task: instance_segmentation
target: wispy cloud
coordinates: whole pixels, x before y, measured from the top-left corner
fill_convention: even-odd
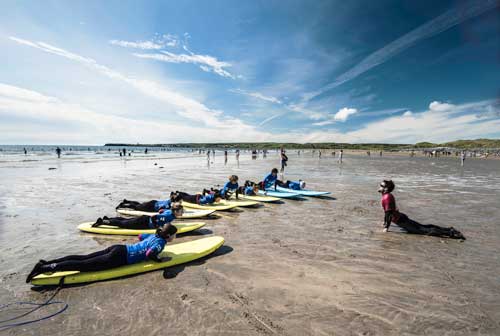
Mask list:
[[[358,113],[359,111],[355,108],[349,108],[345,107],[343,108],[342,108],[330,118],[327,120],[314,123],[312,124],[315,126],[324,126],[332,124],[338,121],[343,122],[345,122],[350,116]]]
[[[333,82],[316,91],[307,93],[303,95],[303,101],[308,101],[344,83],[353,79],[371,69],[383,63],[424,39],[431,37],[449,29],[469,19],[477,16],[496,7],[500,4],[497,0],[482,0],[480,1],[474,1],[460,2],[460,5],[450,10],[419,27],[402,36],[380,49],[371,54],[351,69],[337,77]]]
[[[281,100],[277,98],[272,96],[268,96],[258,92],[250,92],[245,90],[239,89],[233,89],[228,91],[232,92],[237,93],[248,96],[265,101],[277,104],[282,104]]]
[[[139,41],[109,40],[110,44],[127,48],[156,51],[156,53],[133,53],[137,58],[150,59],[170,63],[188,63],[198,65],[200,69],[206,72],[212,72],[224,77],[234,79],[238,77],[230,73],[227,69],[233,65],[231,63],[218,60],[215,56],[196,54],[191,51],[188,47],[187,42],[191,37],[188,33],[184,33],[184,40],[181,40],[177,35],[167,34],[157,36],[151,40]],[[165,49],[171,48],[180,47],[188,53],[174,53]]]
[[[162,53],[147,54],[141,53],[134,53],[133,55],[140,58],[148,59],[152,59],[164,62],[173,63],[188,63],[197,64],[203,71],[208,72],[213,72],[221,76],[234,79],[235,77],[229,72],[225,68],[231,67],[231,63],[220,61],[216,58],[212,56],[206,55],[200,55],[192,53],[188,54],[176,54],[171,52],[165,51],[160,52]]]
[[[94,59],[88,58],[48,44],[43,42],[35,42],[15,37],[10,37],[11,40],[23,45],[38,49],[45,52],[60,56],[79,63],[109,78],[123,82],[129,85],[137,90],[141,93],[169,104],[174,107],[179,115],[197,122],[202,122],[209,126],[230,128],[236,124],[241,125],[242,123],[239,119],[231,118],[224,118],[221,111],[213,110],[209,108],[200,102],[168,89],[153,81],[129,77],[106,66],[97,63]]]
[[[262,126],[266,124],[272,120],[273,120],[281,116],[283,114],[277,114],[272,116],[268,118],[267,118],[260,123],[259,126]]]

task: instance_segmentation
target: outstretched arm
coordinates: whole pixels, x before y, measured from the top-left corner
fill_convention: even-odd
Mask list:
[[[383,226],[384,228],[384,232],[387,232],[389,228],[392,221],[393,215],[393,210],[387,210],[389,211],[385,211],[384,222]]]

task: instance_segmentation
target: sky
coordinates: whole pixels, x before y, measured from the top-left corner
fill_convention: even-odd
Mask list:
[[[500,138],[500,3],[495,0],[465,1],[358,1],[293,1],[96,1],[26,1],[3,1],[0,8],[0,144],[74,144],[97,145],[111,142],[144,143],[217,142],[319,142],[388,143],[445,142],[459,139]]]

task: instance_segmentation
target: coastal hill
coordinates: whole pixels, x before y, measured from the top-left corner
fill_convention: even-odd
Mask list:
[[[415,144],[394,144],[372,143],[357,144],[341,143],[303,143],[305,144],[293,143],[259,142],[255,143],[188,143],[166,144],[144,144],[108,143],[104,146],[113,146],[126,147],[130,146],[137,147],[158,147],[181,148],[208,148],[231,149],[277,149],[284,145],[285,148],[304,149],[348,149],[371,150],[396,150],[434,148],[443,147],[461,149],[500,149],[500,139],[477,139],[475,140],[459,140],[443,143],[420,142]]]

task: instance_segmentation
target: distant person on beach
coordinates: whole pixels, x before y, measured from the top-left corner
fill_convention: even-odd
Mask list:
[[[128,200],[124,199],[115,209],[125,208],[139,211],[150,212],[157,212],[163,209],[166,210],[171,209],[174,202],[175,194],[172,192],[169,199],[165,200],[153,200],[146,202],[140,202]]]
[[[57,147],[56,149],[56,153],[58,157],[59,159],[61,155],[61,148]]]
[[[27,151],[25,147],[24,149],[23,147],[24,155],[27,155]]]
[[[125,148],[122,149],[123,156],[126,156],[126,152],[127,152]]]
[[[179,191],[176,190],[174,198],[175,202],[183,201],[196,204],[203,205],[207,204],[218,203],[222,200],[222,196],[221,196],[219,191],[213,191],[204,189],[202,194],[198,194],[194,195]]]
[[[240,151],[238,148],[236,151],[236,160],[239,160],[240,152]]]
[[[220,189],[220,193],[223,198],[227,199],[234,193],[236,193],[236,198],[238,198],[238,187],[239,189],[238,180],[238,176],[236,175],[232,175],[228,177],[229,181],[225,183],[222,189]]]
[[[116,226],[125,229],[138,230],[157,229],[162,227],[165,225],[170,223],[177,218],[182,216],[183,212],[183,206],[177,203],[174,209],[170,210],[165,210],[158,214],[151,216],[145,215],[137,217],[131,218],[118,217],[108,218],[106,215],[102,218],[98,218],[96,222],[91,227],[98,227],[102,225],[107,225]]]
[[[332,153],[333,158],[334,157],[336,156],[336,152],[334,150]]]
[[[319,152],[319,158],[321,158],[322,154],[321,149]]]
[[[259,183],[261,188],[261,189],[265,190],[269,188],[274,188],[275,190],[277,181],[278,170],[277,168],[273,168],[271,172],[267,175],[265,177],[263,181]]]
[[[284,147],[281,147],[280,153],[281,163],[281,173],[283,173],[287,164],[288,158],[286,154],[285,153]]]
[[[383,180],[380,184],[378,192],[382,193],[381,205],[385,213],[383,227],[384,227],[383,232],[387,232],[392,222],[394,223],[409,233],[458,239],[466,239],[463,235],[452,227],[446,228],[431,224],[425,225],[419,223],[409,218],[404,213],[400,213],[396,205],[395,199],[391,192],[395,189],[395,185],[392,180]]]
[[[461,161],[461,165],[463,168],[464,164],[466,157],[465,151],[462,151],[460,157]]]
[[[210,150],[208,150],[207,153],[207,161],[210,161]]]
[[[176,236],[177,228],[170,224],[165,225],[154,234],[139,234],[139,242],[134,244],[122,245],[113,245],[103,250],[86,255],[71,255],[61,258],[47,261],[41,260],[36,264],[26,279],[27,284],[36,276],[43,273],[50,273],[67,271],[93,272],[111,269],[148,260],[159,262],[167,261],[171,258],[158,258],[167,243],[172,241]]]
[[[343,154],[343,150],[341,149],[339,153],[338,162],[338,163],[342,164]]]
[[[147,154],[148,154],[148,148],[145,148],[145,149],[144,153]]]
[[[379,153],[380,158],[383,154],[383,152],[381,150]]]

